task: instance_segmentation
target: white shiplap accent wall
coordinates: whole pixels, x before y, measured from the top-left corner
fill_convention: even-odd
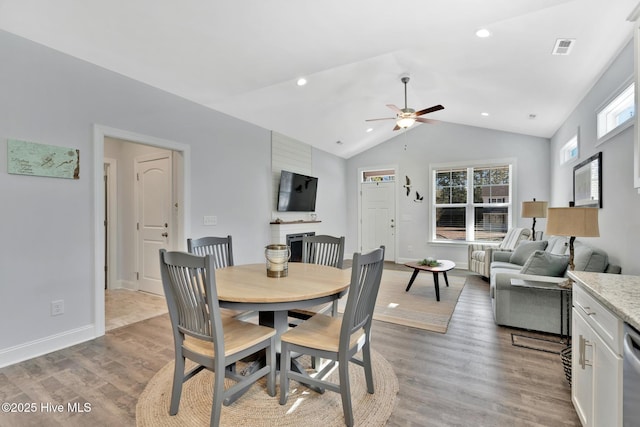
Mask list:
[[[273,208],[272,219],[279,218],[286,221],[290,221],[304,219],[308,219],[307,214],[298,212],[277,212],[277,200],[281,171],[285,170],[311,176],[313,176],[312,159],[312,147],[294,139],[273,131],[271,132],[272,156],[272,163],[271,167],[272,171],[273,189]]]

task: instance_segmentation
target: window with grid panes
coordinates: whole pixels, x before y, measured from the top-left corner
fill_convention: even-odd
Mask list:
[[[506,164],[490,165],[438,168],[434,169],[433,187],[433,241],[499,241],[503,239],[511,222],[511,165]]]

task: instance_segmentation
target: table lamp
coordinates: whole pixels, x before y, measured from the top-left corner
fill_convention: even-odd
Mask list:
[[[563,207],[561,208],[548,208],[547,217],[547,224],[546,231],[548,235],[565,236],[570,237],[569,242],[569,270],[573,271],[575,267],[574,262],[574,242],[576,237],[599,237],[598,216],[598,208],[570,207]],[[571,281],[568,282],[566,286],[570,286]]]
[[[533,218],[532,231],[532,240],[536,241],[535,230],[536,218],[547,218],[547,201],[537,201],[534,197],[533,201],[526,201],[522,202],[522,218]]]

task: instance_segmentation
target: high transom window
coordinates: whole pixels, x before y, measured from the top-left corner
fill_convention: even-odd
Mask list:
[[[432,241],[499,241],[503,239],[511,223],[512,164],[507,163],[502,164],[441,167],[433,167],[432,236]]]
[[[616,133],[612,132],[617,129],[620,130],[630,125],[635,114],[635,104],[634,100],[635,88],[635,84],[631,82],[625,89],[598,111],[597,116],[597,136],[599,141],[604,140]]]

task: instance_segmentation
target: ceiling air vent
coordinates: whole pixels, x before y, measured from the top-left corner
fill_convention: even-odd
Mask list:
[[[552,53],[554,55],[569,55],[572,49],[576,39],[557,39],[554,47]]]

